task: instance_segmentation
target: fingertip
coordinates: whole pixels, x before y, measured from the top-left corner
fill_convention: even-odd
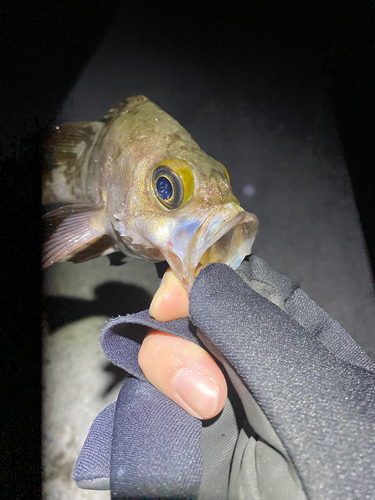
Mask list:
[[[189,313],[189,298],[188,293],[181,282],[176,276],[171,269],[168,269],[164,275],[161,283],[157,291],[154,296],[149,309],[150,316],[159,321],[169,321],[181,318],[188,317]]]

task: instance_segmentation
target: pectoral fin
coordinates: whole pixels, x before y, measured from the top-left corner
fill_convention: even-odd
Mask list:
[[[102,205],[69,205],[60,208],[49,213],[44,216],[46,236],[46,240],[43,249],[43,268],[47,267],[58,261],[72,260],[75,262],[82,262],[115,251],[114,247],[115,241],[109,233],[109,222]]]

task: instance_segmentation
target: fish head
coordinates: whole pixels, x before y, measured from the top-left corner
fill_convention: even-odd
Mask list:
[[[147,100],[153,107],[149,116],[135,134],[133,129],[127,131],[129,142],[117,159],[123,167],[122,177],[126,179],[127,188],[116,194],[109,188],[108,196],[112,201],[108,206],[113,226],[128,253],[155,261],[166,260],[174,272],[189,291],[196,275],[201,267],[213,262],[225,263],[236,270],[245,256],[249,255],[258,230],[258,219],[254,214],[244,211],[232,190],[228,173],[224,165],[207,155],[175,120]],[[115,182],[117,189],[121,182]]]

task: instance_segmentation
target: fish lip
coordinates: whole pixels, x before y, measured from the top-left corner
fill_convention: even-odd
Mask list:
[[[248,222],[254,222],[255,215],[245,211],[241,211],[236,215],[225,222],[226,223],[217,230],[214,234],[205,244],[201,246],[198,244],[199,251],[196,266],[198,266],[200,259],[207,250],[212,246],[222,237],[230,231],[236,226]],[[209,232],[209,226],[213,223],[209,221],[211,220],[206,220],[202,226],[200,232],[204,233],[206,228],[205,227],[207,222],[208,225],[207,229]]]
[[[213,223],[213,219],[212,214],[207,217],[199,229],[199,237],[196,246],[195,257],[190,266],[186,269],[183,262],[181,262],[183,268],[188,271],[186,276],[184,272],[182,274],[182,281],[189,292],[192,287],[198,271],[207,264],[200,265],[200,261],[205,252],[224,236],[236,227],[251,222],[253,226],[248,238],[243,239],[237,253],[241,255],[241,262],[246,255],[251,254],[251,248],[257,233],[259,222],[257,217],[253,214],[245,211],[239,206],[235,207],[230,208],[240,210],[235,216],[221,215],[222,220],[224,220],[224,224],[220,223],[220,227],[206,242],[201,243]],[[225,221],[226,216],[229,219]],[[228,257],[230,253],[228,250]]]
[[[256,236],[258,227],[258,218],[253,214],[245,211],[236,203],[228,203],[216,210],[212,210],[204,217],[203,222],[197,225],[194,231],[190,233],[188,245],[183,244],[183,239],[179,242],[177,231],[173,233],[176,238],[175,242],[171,240],[159,247],[161,254],[189,293],[192,287],[198,271],[204,266],[214,262],[220,262],[226,264],[234,269],[238,267],[244,258],[251,253],[251,248]],[[234,231],[222,246],[218,245],[211,254],[203,255],[222,238],[231,231]],[[243,224],[246,228],[240,228]]]

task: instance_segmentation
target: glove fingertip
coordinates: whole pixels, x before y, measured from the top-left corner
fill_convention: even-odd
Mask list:
[[[110,482],[109,478],[105,477],[101,478],[89,479],[84,479],[77,481],[76,482],[77,487],[81,489],[96,490],[109,490],[110,488]]]

